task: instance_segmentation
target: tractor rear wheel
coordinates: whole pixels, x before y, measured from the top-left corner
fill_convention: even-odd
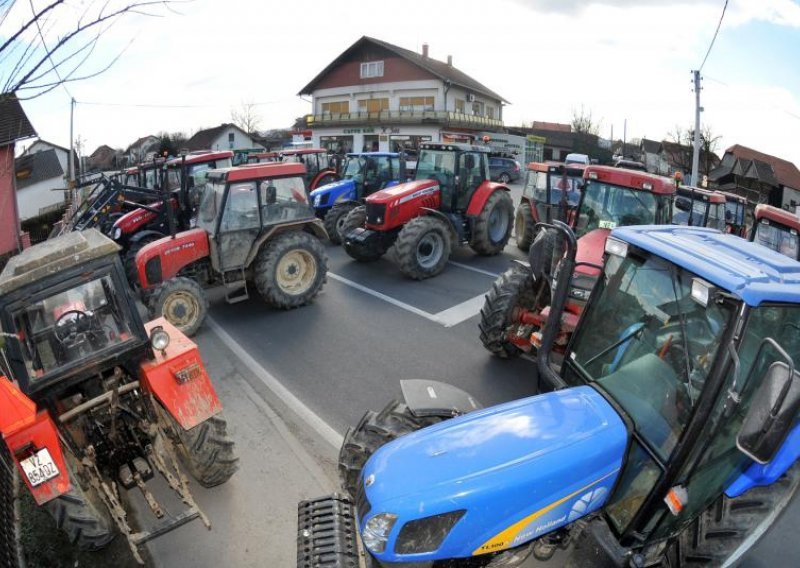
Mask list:
[[[355,428],[349,428],[345,435],[339,455],[339,474],[343,489],[352,496],[356,497],[358,480],[364,465],[368,459],[378,448],[395,439],[412,432],[442,421],[448,417],[431,416],[419,417],[412,414],[407,405],[396,400],[391,402],[379,413],[370,410],[366,412]]]
[[[729,566],[738,562],[747,553],[775,522],[794,496],[800,484],[800,464],[795,463],[782,478],[769,486],[752,488],[744,494],[732,499],[723,495],[705,511],[679,536],[666,553],[665,565],[674,567],[715,566]]]
[[[227,422],[221,413],[211,417],[189,430],[183,429],[165,409],[162,413],[167,416],[180,442],[176,447],[180,460],[201,486],[212,487],[226,482],[239,469],[239,459],[234,452],[234,443],[227,434]]]
[[[324,224],[330,240],[333,244],[342,244],[342,235],[341,231],[345,224],[348,214],[357,207],[351,203],[348,204],[334,205],[327,213],[324,220]]]
[[[75,460],[68,452],[65,456],[68,472],[72,486],[68,492],[55,498],[42,506],[51,514],[58,528],[65,532],[72,544],[85,551],[94,551],[102,549],[110,543],[116,535],[117,528],[106,506],[98,494],[96,489],[89,484],[83,482],[77,473],[77,468],[73,464]]]
[[[510,237],[514,214],[513,202],[508,192],[504,190],[498,190],[490,195],[475,221],[473,234],[470,243],[471,248],[477,253],[483,255],[495,255],[503,250]]]
[[[149,297],[149,307],[152,318],[163,317],[187,336],[193,336],[201,326],[207,314],[208,301],[203,290],[196,281],[185,277],[174,277],[161,284]]]
[[[504,359],[519,356],[523,351],[509,340],[509,335],[514,309],[519,308],[534,310],[541,307],[544,299],[549,300],[546,282],[540,278],[537,283],[529,268],[518,264],[513,264],[509,269],[498,277],[485,297],[485,302],[481,312],[481,319],[479,325],[480,339],[485,348],[497,357]]]
[[[406,224],[400,232],[395,243],[395,247],[401,272],[407,276],[416,280],[421,280],[438,275],[443,271],[449,258],[451,250],[451,241],[450,230],[442,219],[432,216],[421,216],[413,219]]]
[[[135,288],[138,284],[138,275],[135,260],[137,253],[145,246],[161,238],[165,235],[157,234],[152,234],[130,243],[128,248],[124,254],[124,264],[126,275],[131,286]]]
[[[530,202],[522,201],[517,209],[515,219],[515,238],[517,246],[520,250],[527,252],[534,239],[534,225]]]
[[[255,262],[255,283],[259,293],[268,304],[281,309],[292,309],[308,304],[318,294],[326,280],[327,268],[327,261],[323,247],[318,238],[307,233],[298,231],[290,231],[279,235],[265,245],[259,252]]]

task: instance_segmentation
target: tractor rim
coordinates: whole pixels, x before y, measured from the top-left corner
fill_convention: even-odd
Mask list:
[[[416,256],[418,264],[423,268],[428,269],[433,267],[440,261],[444,248],[444,240],[441,235],[435,232],[429,232],[419,240],[416,251]]]
[[[517,211],[515,219],[515,233],[518,241],[522,238],[525,228],[525,219],[522,211]]]
[[[342,230],[345,224],[345,221],[347,216],[347,212],[343,212],[339,217],[336,222],[335,227],[338,234],[340,235],[342,234]]]
[[[278,264],[276,274],[276,283],[282,291],[290,295],[301,295],[308,291],[312,286],[316,278],[317,272],[317,264],[315,258],[308,251],[297,249],[289,252],[282,257]]]
[[[196,318],[199,311],[199,305],[197,299],[190,293],[183,291],[178,291],[169,295],[164,304],[163,313],[166,319],[178,328],[183,329],[190,326]]]
[[[508,227],[509,222],[507,217],[501,207],[495,207],[490,214],[488,222],[488,231],[490,240],[494,243],[500,242],[505,237]]]

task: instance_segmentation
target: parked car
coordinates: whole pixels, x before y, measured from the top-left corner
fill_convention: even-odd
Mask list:
[[[574,153],[568,153],[564,161],[565,164],[581,164],[588,165],[592,163],[588,155],[584,154]]]
[[[497,157],[489,157],[490,180],[494,181],[498,181],[505,184],[519,180],[521,177],[521,167],[518,161],[511,158]]]

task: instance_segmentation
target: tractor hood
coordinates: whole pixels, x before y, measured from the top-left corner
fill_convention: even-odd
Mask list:
[[[341,196],[345,200],[351,200],[356,199],[355,191],[355,182],[351,179],[342,179],[322,186],[310,192],[309,196],[311,204],[316,207],[332,206],[337,198]]]
[[[413,200],[426,195],[430,195],[439,191],[439,182],[435,180],[427,179],[398,184],[392,187],[374,193],[367,198],[367,203],[374,204],[388,204],[397,199]]]
[[[402,437],[382,447],[367,461],[363,473],[366,501],[360,500],[361,529],[376,514],[390,513],[398,516],[384,553],[375,555],[380,561],[402,561],[462,557],[507,549],[540,536],[600,508],[606,501],[619,473],[628,439],[626,428],[620,417],[603,397],[588,385],[515,401],[458,417]],[[395,553],[395,544],[403,526],[407,522],[460,511],[465,511],[437,550],[413,555]]]
[[[605,243],[611,231],[607,229],[598,228],[589,232],[578,239],[576,257],[576,263],[584,262],[602,266],[605,249]],[[599,271],[590,267],[584,266],[577,266],[575,271],[580,273],[595,276],[599,276]]]

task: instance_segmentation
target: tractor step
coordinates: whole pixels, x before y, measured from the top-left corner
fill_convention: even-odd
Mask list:
[[[297,561],[297,568],[356,568],[361,567],[355,518],[355,508],[350,499],[343,495],[335,493],[328,496],[300,502],[298,506]]]
[[[223,283],[226,289],[226,302],[230,304],[238,303],[249,299],[249,296],[244,268],[227,271],[222,273]]]

